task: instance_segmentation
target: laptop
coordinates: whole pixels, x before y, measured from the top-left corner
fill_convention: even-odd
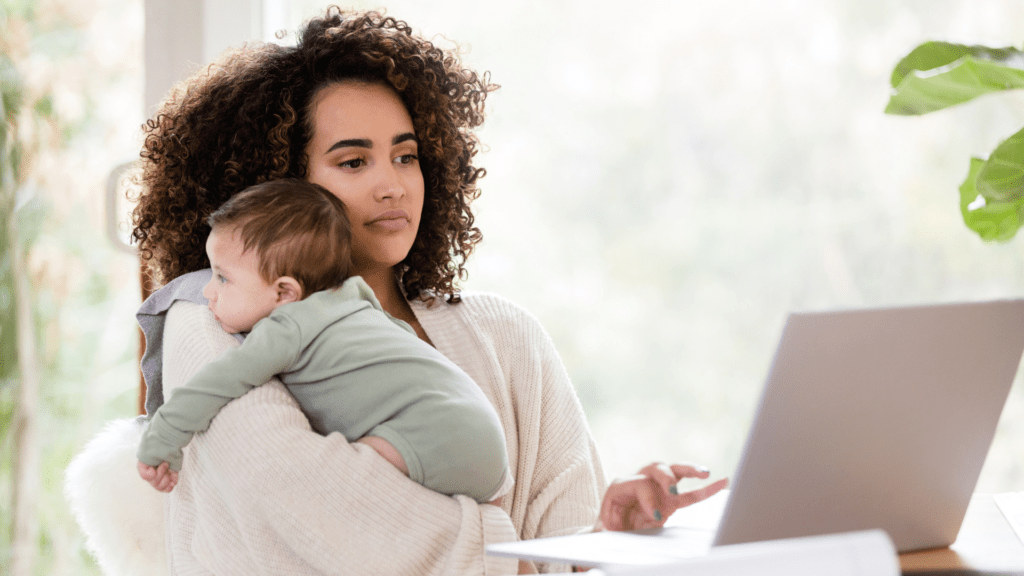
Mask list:
[[[1024,299],[986,302],[791,314],[783,331],[738,468],[713,531],[687,525],[628,533],[598,533],[488,545],[488,553],[544,562],[565,562],[586,566],[643,564],[708,553],[709,547],[881,528],[887,532],[900,553],[953,544],[996,430],[996,426],[1024,352]]]

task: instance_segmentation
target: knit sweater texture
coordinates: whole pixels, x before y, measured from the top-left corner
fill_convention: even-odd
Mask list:
[[[154,467],[168,461],[171,470],[181,471],[182,449],[197,431],[205,431],[221,407],[276,376],[296,399],[314,430],[324,435],[340,431],[351,443],[367,435],[385,440],[398,452],[412,480],[445,494],[465,494],[480,502],[488,502],[511,490],[503,429],[492,405],[473,380],[445,356],[418,337],[409,325],[386,314],[364,279],[354,275],[335,289],[318,291],[301,300],[280,305],[256,323],[240,346],[231,348],[198,370],[185,386],[179,386],[150,419],[138,451],[138,461]]]
[[[331,574],[515,574],[516,560],[485,555],[485,544],[563,535],[589,530],[595,521],[606,485],[599,458],[580,404],[550,338],[534,317],[520,307],[492,294],[464,294],[459,304],[413,302],[413,312],[436,348],[473,378],[493,405],[504,429],[514,486],[499,508],[461,496],[447,497],[411,481],[367,446],[349,443],[339,434],[322,436],[313,431],[294,399],[276,379],[227,404],[204,433],[197,434],[184,453],[184,464],[178,485],[165,501],[169,572],[176,575]],[[163,379],[167,391],[185,383],[194,372],[238,341],[224,332],[205,307],[180,301],[169,310],[164,334]],[[565,571],[567,566],[538,566],[543,571]]]

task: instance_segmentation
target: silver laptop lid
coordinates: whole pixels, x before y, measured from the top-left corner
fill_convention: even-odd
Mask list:
[[[996,425],[1024,351],[1024,301],[993,302],[838,312],[792,314],[785,327],[737,473],[732,480],[732,493],[715,539],[717,545],[877,528],[886,529],[900,552],[948,545],[954,541],[995,432]]]

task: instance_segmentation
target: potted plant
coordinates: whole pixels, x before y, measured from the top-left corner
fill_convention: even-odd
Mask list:
[[[982,95],[1005,90],[1024,88],[1024,52],[1015,48],[994,48],[939,42],[927,42],[914,49],[896,65],[891,78],[893,92],[884,112],[899,115],[920,115],[965,102]],[[1024,222],[1024,128],[999,144],[987,159],[972,158],[967,176],[960,188],[960,207],[966,225],[987,241],[1006,241],[1013,237]]]

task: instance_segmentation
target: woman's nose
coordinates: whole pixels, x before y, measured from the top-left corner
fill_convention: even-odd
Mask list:
[[[405,190],[401,180],[394,167],[389,164],[388,168],[383,169],[380,181],[376,185],[374,191],[374,199],[379,202],[389,199],[394,200],[399,199],[405,195]]]

